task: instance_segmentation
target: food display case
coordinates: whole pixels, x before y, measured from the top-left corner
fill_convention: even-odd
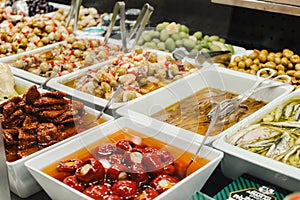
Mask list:
[[[113,200],[188,199],[198,200],[207,199],[225,200],[230,199],[268,199],[288,200],[299,192],[300,144],[300,102],[299,98],[300,78],[300,17],[300,3],[290,0],[219,0],[161,1],[149,0],[85,2],[78,0],[51,0],[7,0],[0,3],[0,134],[0,169],[4,172],[0,176],[0,194],[5,194],[5,199],[94,199]]]

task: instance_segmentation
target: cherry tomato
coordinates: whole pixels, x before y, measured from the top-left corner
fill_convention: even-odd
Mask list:
[[[123,139],[124,140],[120,140],[116,143],[116,147],[125,150],[123,151],[127,151],[131,149],[135,146],[133,142],[132,141]]]
[[[177,183],[178,183],[178,179],[174,177],[165,174],[161,174],[157,176],[150,184],[157,192],[161,193],[167,190],[172,187]]]
[[[158,196],[159,194],[158,192],[153,189],[148,189],[143,191],[142,192],[139,196],[138,196],[133,199],[135,200],[151,200]]]
[[[112,185],[111,190],[112,194],[117,195],[124,199],[134,198],[137,192],[137,186],[136,182],[135,182],[131,180],[120,180],[113,184],[113,187]]]
[[[112,181],[121,180],[127,179],[129,170],[125,165],[121,164],[116,164],[112,166],[107,170],[107,174],[106,174],[108,179]]]
[[[142,164],[136,163],[131,166],[131,178],[138,183],[146,183],[148,180],[149,179],[148,174],[147,174],[145,169]]]
[[[154,153],[145,153],[142,159],[142,163],[145,168],[146,168],[147,172],[151,172],[150,173],[155,175],[160,174],[163,172],[163,165],[159,156]]]
[[[102,200],[104,196],[109,194],[109,188],[107,186],[103,185],[95,185],[91,186],[87,188],[83,191],[84,194],[96,200]]]
[[[58,171],[71,172],[75,172],[77,168],[81,166],[83,162],[81,160],[77,159],[69,159],[71,160],[61,161],[59,162],[56,168],[57,168]]]
[[[78,168],[77,169],[75,173],[76,177],[82,182],[87,184],[96,182],[103,181],[105,174],[105,170],[101,163],[96,159],[91,157],[86,159],[85,159],[82,165]]]
[[[64,179],[63,182],[64,183],[69,186],[79,191],[83,191],[85,187],[84,186],[82,183],[78,182],[77,178],[75,177],[77,176],[71,175],[73,176],[69,176]]]
[[[108,143],[107,144],[103,144],[95,148],[94,152],[96,156],[103,157],[112,155],[116,150],[116,146],[114,144]]]

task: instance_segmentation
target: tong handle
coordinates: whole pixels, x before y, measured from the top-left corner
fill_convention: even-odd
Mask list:
[[[152,14],[154,10],[154,9],[150,4],[146,3],[143,7],[140,14],[137,19],[136,22],[133,27],[130,33],[129,34],[129,40],[131,40],[134,36],[135,34],[135,38],[132,45],[132,48],[136,45],[142,33]]]
[[[75,18],[73,32],[75,34],[77,30],[78,25],[78,21],[80,9],[82,2],[82,0],[72,0],[71,3],[70,9],[68,15],[66,23],[66,26],[69,26],[74,13],[75,11]]]
[[[107,43],[111,34],[116,21],[117,16],[120,10],[120,22],[122,45],[122,49],[123,51],[127,49],[126,35],[125,18],[125,2],[121,1],[117,1],[119,2],[116,2],[115,7],[114,5],[113,15],[111,20],[107,31],[105,35],[104,42]]]

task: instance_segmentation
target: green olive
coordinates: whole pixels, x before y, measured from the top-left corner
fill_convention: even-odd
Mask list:
[[[260,53],[265,54],[267,56],[269,54],[267,50],[265,49],[264,49],[260,51]]]
[[[50,33],[54,31],[53,26],[47,25],[46,24],[45,31],[48,33]]]
[[[249,67],[251,66],[253,62],[252,63],[252,59],[248,58],[245,60],[245,63],[248,68]]]
[[[297,70],[287,70],[286,74],[290,76],[294,76],[294,75],[296,71]]]
[[[275,55],[274,61],[276,64],[280,64],[281,62],[281,58],[280,57],[276,57]]]
[[[157,54],[152,52],[149,54],[148,61],[152,63],[156,63],[157,61]]]
[[[275,54],[273,52],[269,54],[268,53],[267,60],[273,62],[275,58]]]
[[[295,64],[298,63],[300,63],[300,59],[299,55],[295,54],[296,55],[292,55],[290,58],[291,62]]]
[[[48,37],[44,37],[41,39],[41,43],[42,41],[44,45],[45,44],[46,45],[50,43],[50,41]]]
[[[285,71],[283,70],[278,70],[278,73],[276,74],[281,75],[285,75]]]
[[[239,56],[237,56],[234,58],[234,62],[238,63],[239,62],[243,59]]]
[[[282,53],[281,52],[277,52],[276,54],[275,52],[275,57],[281,58],[282,57]]]
[[[300,71],[296,71],[294,74],[294,76],[296,79],[300,79]]]
[[[110,84],[111,87],[116,87],[118,84],[116,80],[111,80],[109,84]]]
[[[48,63],[46,62],[42,62],[39,67],[40,67],[40,68],[42,72],[46,72],[49,71],[50,67]]]
[[[252,64],[250,67],[251,70],[258,71],[258,66],[256,64]]]
[[[276,66],[276,69],[280,71],[281,69],[281,71],[285,71],[285,66],[284,66],[281,64],[280,64]]]
[[[274,69],[276,68],[276,64],[274,62],[270,62],[270,61],[266,63],[265,62],[265,67],[269,68]]]
[[[111,90],[111,86],[106,82],[102,82],[101,85],[103,89],[103,90],[107,92]]]
[[[237,66],[237,62],[233,61],[234,62],[230,62],[228,66],[229,68],[233,68],[233,67]]]
[[[257,52],[252,52],[254,53],[251,53],[248,57],[253,60],[256,58],[257,58],[258,54]]]
[[[245,69],[245,65],[246,66],[244,61],[240,61],[239,63],[238,61],[238,67],[243,69],[244,67]]]
[[[287,66],[288,64],[288,58],[287,57],[283,57],[281,60],[281,64]]]
[[[258,56],[259,60],[262,62],[266,62],[267,58],[267,55],[263,53],[260,53]]]
[[[300,71],[300,63],[299,63],[295,65],[295,70]]]
[[[260,59],[257,58],[253,60],[253,64],[259,65],[260,63]]]
[[[284,56],[288,58],[290,58],[293,54],[294,56],[294,52],[288,49],[284,49],[282,53],[283,55]]]

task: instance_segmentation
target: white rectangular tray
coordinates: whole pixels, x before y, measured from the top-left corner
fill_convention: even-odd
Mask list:
[[[21,56],[33,54],[37,54],[48,51],[59,45],[66,43],[66,41],[62,41],[54,44],[49,45],[39,48],[29,51],[18,54],[13,55],[1,58],[0,57],[0,62],[9,62],[15,60]],[[22,69],[17,68],[12,66],[11,69],[12,73],[17,76],[35,83],[39,84],[44,83],[47,79],[47,78],[34,74]],[[97,36],[89,36],[85,35],[83,36],[79,36],[75,38],[82,39],[103,39],[103,37]],[[120,41],[112,39],[110,39],[109,42],[113,44],[120,44]],[[96,67],[99,64],[95,64]],[[93,66],[95,65],[90,65]]]
[[[292,98],[296,96],[300,96],[300,90],[296,90],[290,94],[282,96],[282,98],[276,100],[267,105],[236,126],[233,127],[224,131],[224,134],[217,140],[213,143],[213,147],[214,147],[224,152],[225,154],[221,164],[221,168],[224,174],[228,177],[234,179],[243,174],[243,173],[247,173],[279,186],[288,190],[295,191],[300,191],[300,169],[281,162],[246,150],[230,144],[225,141],[226,134],[227,135],[233,134],[247,125],[252,124],[260,120],[264,116],[271,111],[281,104]]]
[[[153,92],[148,95],[132,101],[125,106],[120,108],[116,111],[119,116],[126,116],[132,119],[149,123],[154,121],[158,123],[158,120],[150,117],[155,113],[160,111],[190,96],[203,89],[208,87],[222,90],[237,94],[240,94],[252,86],[255,82],[257,77],[252,75],[231,70],[219,67],[216,65],[209,65],[193,74],[175,82],[159,90]],[[285,84],[281,86],[271,89],[267,92],[262,90],[250,97],[267,102],[275,101],[291,92],[293,88],[291,85]],[[164,122],[160,122],[162,126],[170,127],[175,134],[191,134],[198,138],[199,142],[203,140],[204,136],[175,126]],[[221,133],[214,136],[209,136],[205,143],[209,143],[220,137]]]
[[[59,200],[67,198],[74,200],[91,199],[82,193],[72,188],[41,171],[42,169],[87,146],[123,128],[127,128],[145,135],[145,137],[151,137],[173,146],[189,152],[195,152],[197,145],[189,138],[180,136],[176,137],[168,134],[168,130],[161,130],[157,127],[153,126],[148,126],[144,124],[138,123],[127,118],[120,118],[118,119],[91,131],[84,135],[66,143],[59,147],[44,153],[26,162],[25,165],[50,197],[50,198]],[[211,161],[193,173],[182,180],[174,186],[157,197],[156,200],[163,199],[188,199],[192,196],[194,192],[199,191],[203,186],[222,158],[223,157],[223,153],[205,145],[199,155]]]

